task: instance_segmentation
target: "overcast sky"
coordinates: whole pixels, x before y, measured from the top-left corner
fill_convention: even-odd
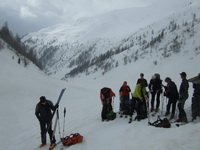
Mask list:
[[[31,32],[60,23],[67,22],[70,18],[76,19],[82,17],[87,17],[99,14],[110,11],[116,9],[120,9],[132,7],[142,7],[147,5],[153,1],[157,0],[0,0],[0,28],[7,21],[9,27],[14,34],[18,33],[21,36],[27,33]]]

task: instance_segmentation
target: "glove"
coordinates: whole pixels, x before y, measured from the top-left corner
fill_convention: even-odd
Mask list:
[[[55,107],[56,110],[59,106],[59,104],[57,104],[53,107]]]

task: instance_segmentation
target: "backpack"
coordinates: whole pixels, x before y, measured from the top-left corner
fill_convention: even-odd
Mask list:
[[[158,116],[157,120],[155,122],[151,123],[149,121],[149,125],[155,126],[156,127],[169,128],[171,127],[171,125],[168,119],[166,118],[162,119]]]
[[[106,119],[113,120],[116,118],[116,113],[112,111],[109,111],[106,116],[108,118]]]
[[[156,79],[160,79],[160,74],[157,73],[153,74],[156,76]]]
[[[69,146],[79,143],[81,143],[83,139],[83,136],[78,133],[74,133],[76,134],[72,134],[68,136],[66,136],[66,137],[61,139],[62,142],[64,146]]]
[[[105,87],[101,89],[101,92],[103,96],[103,99],[105,99],[109,97],[110,95],[110,93],[111,89],[106,87]]]
[[[141,101],[142,100],[136,99],[135,100],[135,109],[137,113],[137,117],[136,115],[135,120],[141,121],[139,120],[143,119],[147,118],[147,113],[146,104]]]

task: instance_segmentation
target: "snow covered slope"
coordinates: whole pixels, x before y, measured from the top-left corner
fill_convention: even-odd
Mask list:
[[[72,79],[68,82],[61,81],[47,76],[32,65],[25,67],[17,63],[12,57],[17,57],[14,53],[7,48],[0,49],[0,71],[1,69],[0,81],[1,85],[0,90],[0,118],[1,122],[0,131],[1,150],[23,150],[32,149],[36,150],[40,142],[40,133],[39,124],[34,114],[35,108],[40,96],[44,95],[47,99],[51,99],[55,103],[57,100],[60,90],[64,87],[67,89],[60,104],[60,112],[61,134],[63,127],[63,108],[67,106],[67,111],[65,129],[64,135],[68,135],[72,133],[78,132],[84,136],[83,143],[72,146],[67,149],[72,150],[121,150],[121,149],[128,150],[133,149],[148,150],[167,150],[171,149],[182,150],[197,150],[200,146],[199,140],[200,122],[199,118],[196,122],[178,128],[173,125],[170,129],[155,128],[147,125],[147,119],[141,121],[128,124],[128,119],[118,117],[114,121],[106,122],[101,122],[100,111],[101,113],[101,105],[99,97],[99,90],[105,86],[111,87],[116,94],[114,101],[114,110],[118,112],[119,102],[118,91],[124,80],[126,80],[133,91],[137,80],[141,72],[145,73],[145,78],[149,81],[151,77],[154,73],[160,73],[162,79],[168,76],[172,78],[179,88],[181,80],[179,74],[182,70],[187,72],[188,78],[198,74],[200,55],[198,55],[189,61],[187,55],[179,55],[173,56],[168,59],[163,60],[162,64],[159,63],[155,66],[147,60],[140,60],[134,63],[135,65],[129,64],[114,69],[103,76],[100,71],[93,75]],[[191,107],[192,86],[190,83],[190,96],[186,103],[185,109],[188,115],[188,119],[191,119]],[[58,145],[54,150],[60,150],[61,145]],[[56,137],[59,141],[59,135],[56,131]],[[157,118],[151,118],[152,122]],[[47,150],[48,146],[42,149]]]
[[[116,10],[102,15],[91,18],[84,18],[73,21],[69,20],[65,24],[61,24],[41,30],[37,32],[26,35],[23,40],[26,44],[33,48],[39,59],[44,66],[44,70],[48,74],[58,78],[66,79],[83,74],[87,75],[97,73],[100,69],[102,74],[104,74],[116,67],[123,66],[141,59],[149,59],[153,64],[162,63],[162,60],[175,54],[180,53],[188,55],[188,59],[195,57],[195,55],[199,54],[200,47],[199,43],[200,13],[200,2],[197,0],[169,0],[167,1],[159,0],[155,3],[143,8],[132,8],[120,10]]]

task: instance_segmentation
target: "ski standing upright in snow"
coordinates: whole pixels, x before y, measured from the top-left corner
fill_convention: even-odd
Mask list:
[[[54,105],[58,105],[58,106],[53,112],[50,124],[48,126],[46,132],[47,132],[52,123],[53,118],[58,109],[60,101],[61,101],[63,95],[66,89],[65,87],[64,89],[62,89],[59,96],[56,104]],[[53,136],[54,136],[56,128],[57,121],[56,120],[55,125],[53,132]],[[52,150],[56,145],[55,143],[53,146],[52,144],[49,148],[49,150]],[[58,113],[57,116],[58,118]]]

